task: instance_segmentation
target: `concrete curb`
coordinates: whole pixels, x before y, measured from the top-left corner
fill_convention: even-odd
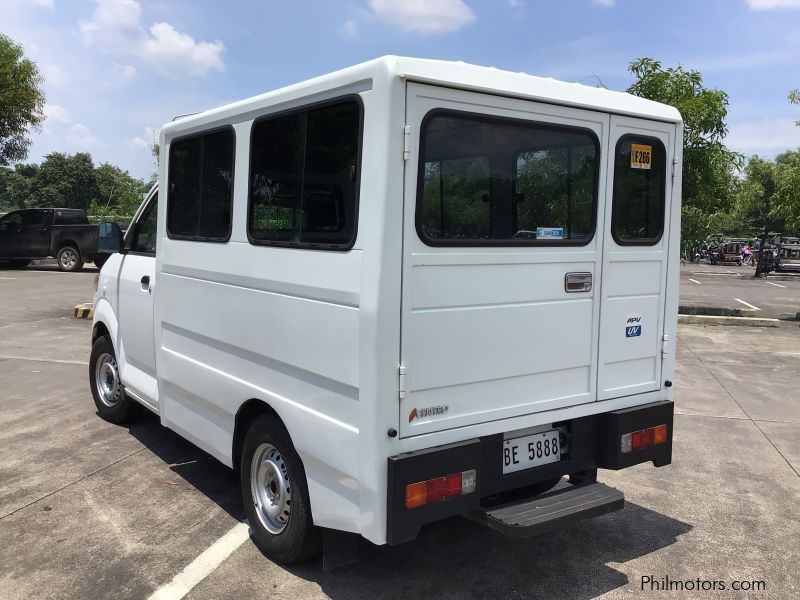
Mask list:
[[[716,316],[725,317],[735,316],[736,317],[743,317],[748,315],[746,310],[735,308],[721,307],[702,305],[679,305],[679,314],[688,315]]]
[[[74,309],[74,314],[75,318],[86,319],[90,320],[93,319],[93,303],[85,303],[76,305]]]
[[[772,318],[739,317],[733,316],[720,316],[698,315],[678,314],[678,323],[691,324],[734,326],[767,327],[780,327],[780,320]]]

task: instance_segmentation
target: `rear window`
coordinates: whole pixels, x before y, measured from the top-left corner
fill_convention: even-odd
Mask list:
[[[520,245],[587,244],[594,235],[599,161],[598,141],[593,132],[579,128],[445,111],[435,111],[427,116],[422,125],[416,223],[419,236],[428,245]]]
[[[62,211],[56,210],[55,217],[55,224],[60,225],[71,225],[86,224],[88,223],[88,219],[85,213],[78,211]]]
[[[234,135],[232,127],[174,141],[170,144],[169,159],[169,186],[167,198],[167,230],[170,237],[175,238],[201,241],[224,242],[229,240],[231,229],[232,195],[234,156]]]
[[[661,239],[664,226],[665,210],[666,153],[663,143],[657,138],[627,135],[622,137],[617,144],[615,155],[614,184],[611,232],[616,243],[622,245],[654,245]]]

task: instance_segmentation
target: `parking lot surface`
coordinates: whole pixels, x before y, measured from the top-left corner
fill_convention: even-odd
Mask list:
[[[320,559],[288,568],[271,562],[246,540],[190,590],[188,599],[245,598],[640,598],[647,597],[794,598],[800,596],[800,520],[796,519],[800,490],[800,405],[799,394],[800,328],[793,324],[776,329],[682,326],[679,330],[673,465],[658,469],[648,465],[599,474],[601,480],[626,492],[626,509],[536,539],[512,540],[458,517],[426,528],[418,540],[398,547],[377,547],[363,541],[359,564],[324,573]],[[146,598],[166,585],[243,519],[236,475],[149,416],[129,428],[110,425],[97,417],[88,387],[89,322],[72,318],[72,305],[90,300],[93,273],[66,274],[44,268],[0,272],[0,589],[0,598]],[[657,592],[642,588],[642,578],[724,582],[725,592]],[[733,581],[764,581],[765,590],[744,592],[731,590]]]
[[[681,265],[680,306],[711,307],[741,311],[742,316],[777,318],[795,317],[800,311],[800,275],[771,273],[765,277],[754,279],[754,267],[746,267],[700,264]]]

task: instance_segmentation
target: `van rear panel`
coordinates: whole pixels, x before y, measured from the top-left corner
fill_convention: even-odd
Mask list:
[[[672,159],[676,124],[627,118],[604,113],[411,83],[407,84],[408,159],[405,168],[400,415],[401,438],[662,389],[661,356],[664,330]]]

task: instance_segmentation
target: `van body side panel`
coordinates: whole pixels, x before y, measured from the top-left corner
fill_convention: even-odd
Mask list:
[[[358,246],[344,253],[254,245],[248,240],[246,225],[248,194],[250,129],[252,121],[235,123],[236,137],[231,238],[221,243],[169,238],[165,226],[169,197],[169,180],[164,187],[164,201],[159,203],[158,293],[156,312],[158,381],[162,422],[230,466],[233,462],[233,438],[235,418],[240,406],[249,399],[259,399],[270,405],[284,423],[305,466],[315,524],[349,531],[359,531],[359,458],[358,437],[361,250]],[[163,146],[168,163],[170,137]],[[166,177],[170,167],[167,163],[161,176]],[[340,89],[333,97],[349,93]]]

